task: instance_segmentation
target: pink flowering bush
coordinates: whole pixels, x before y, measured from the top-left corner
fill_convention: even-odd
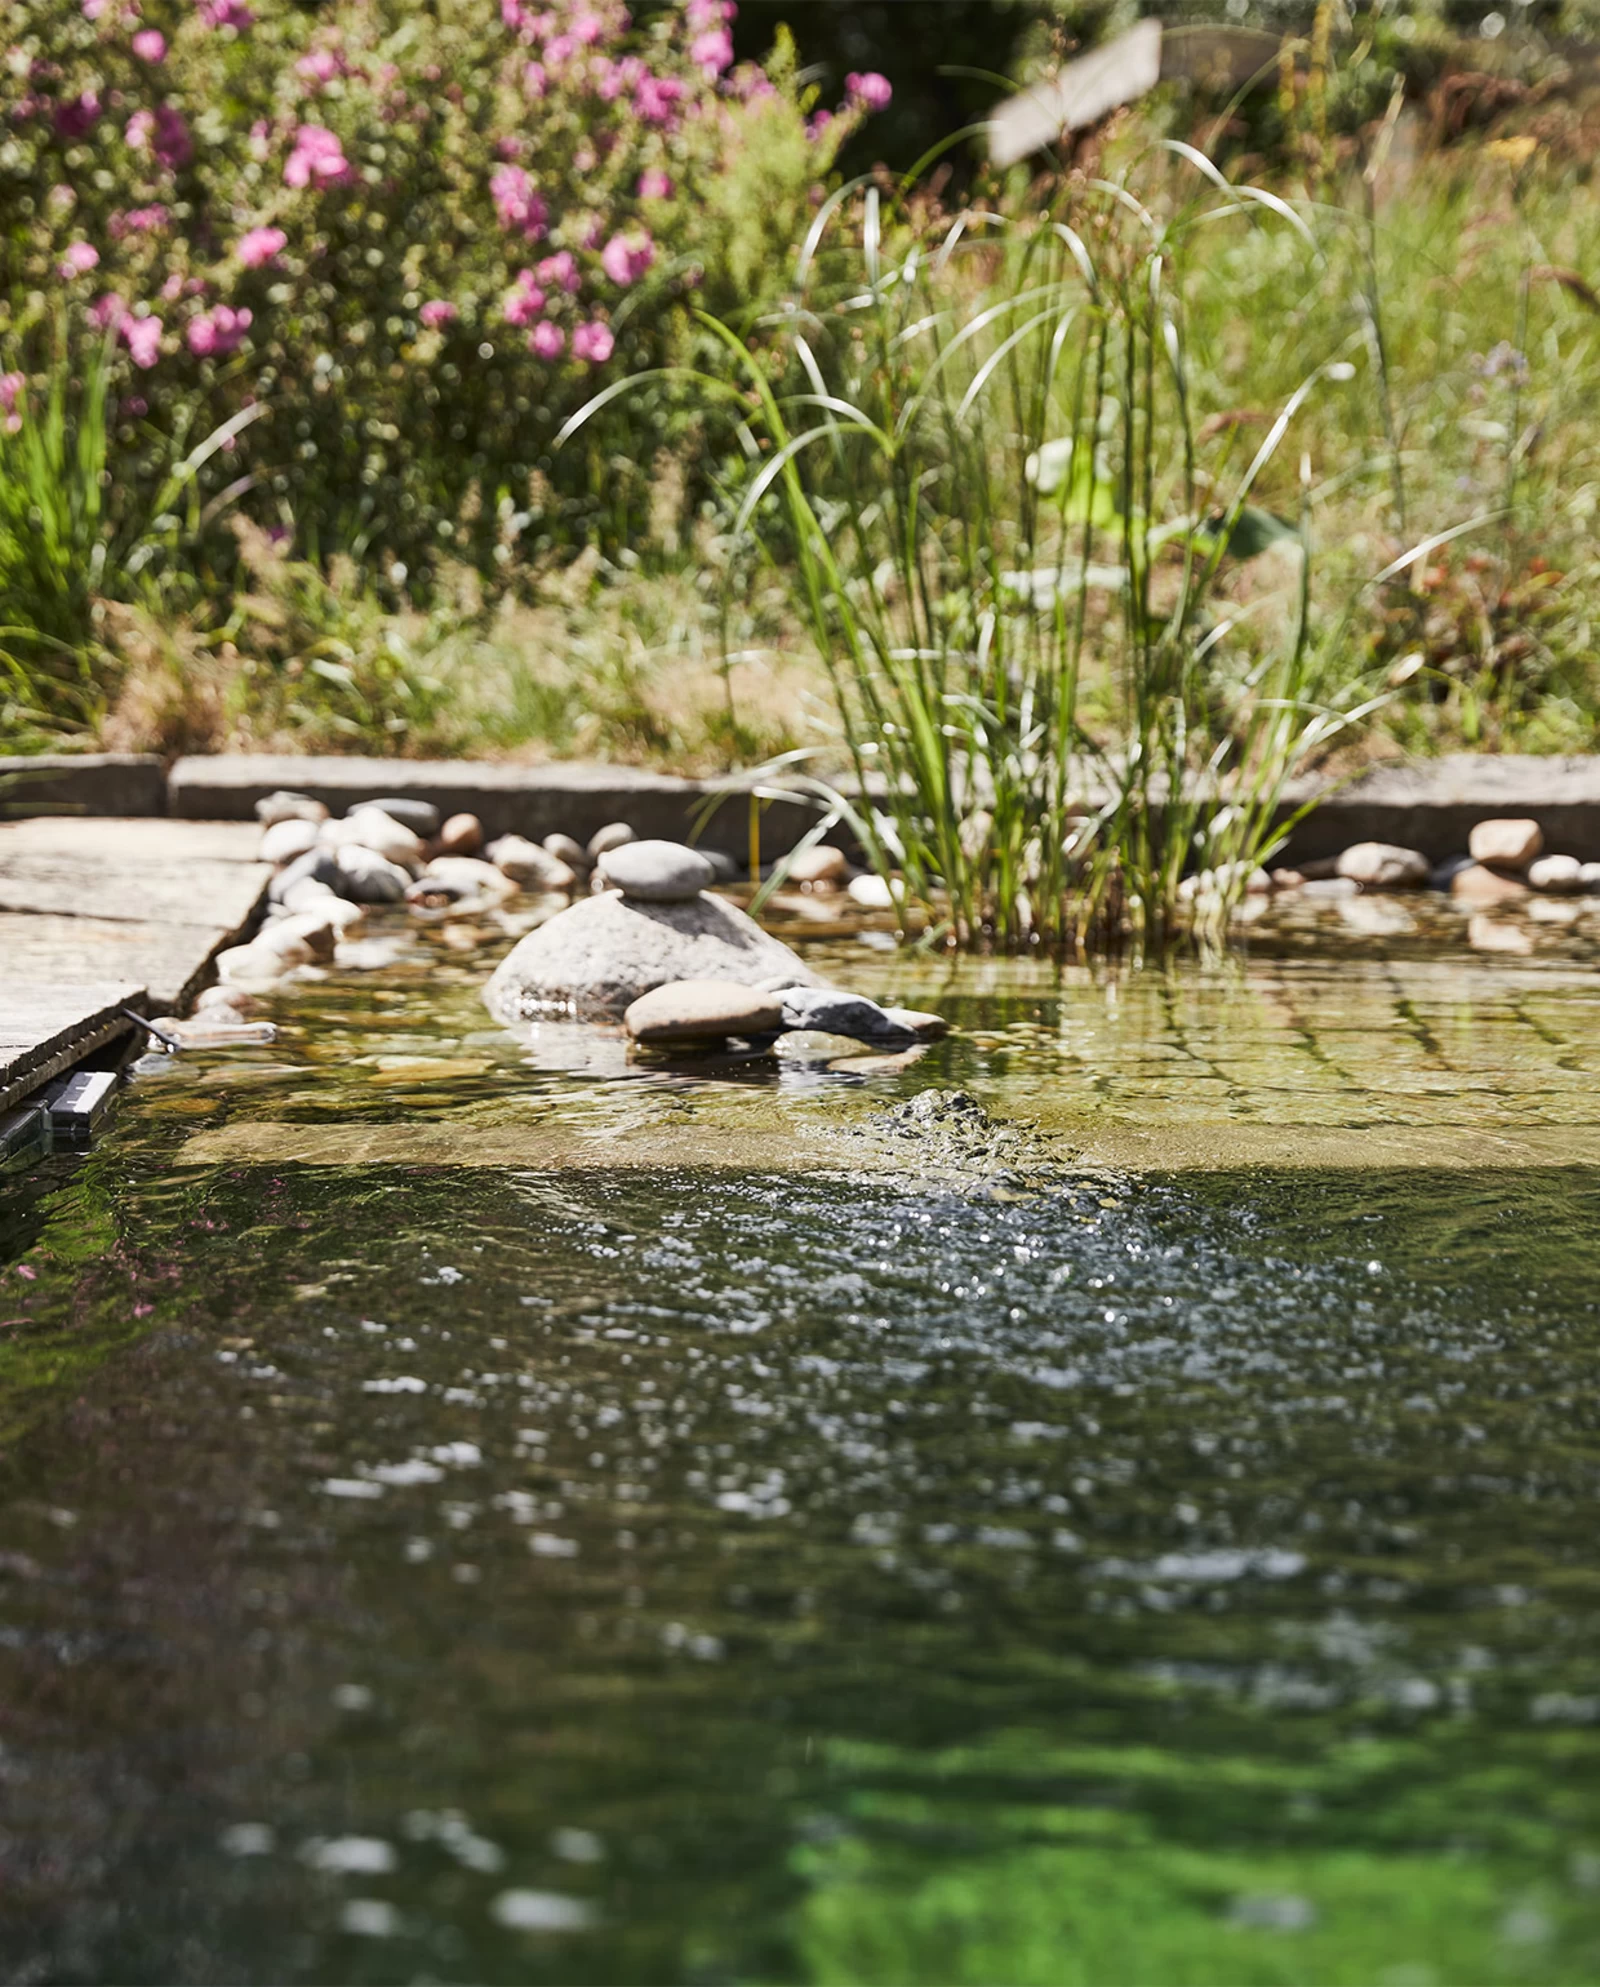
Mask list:
[[[176,434],[201,434],[260,404],[267,412],[204,466],[200,481],[316,557],[349,550],[380,574],[403,567],[419,579],[442,553],[505,570],[504,514],[528,518],[525,552],[574,541],[600,516],[603,456],[646,466],[686,419],[663,388],[591,423],[581,447],[553,449],[560,423],[610,378],[681,356],[695,336],[691,307],[748,313],[779,293],[838,146],[874,105],[873,78],[857,78],[830,123],[807,130],[814,92],[800,86],[786,37],[765,67],[733,63],[731,0],[685,0],[636,22],[618,0],[323,0],[35,0],[4,17],[8,77],[0,99],[0,207],[15,221],[0,236],[0,419],[26,421],[64,327],[70,350],[98,340],[110,354],[115,489],[156,482]],[[625,536],[612,476],[604,490],[606,530]],[[640,515],[649,496],[641,466],[625,499]]]

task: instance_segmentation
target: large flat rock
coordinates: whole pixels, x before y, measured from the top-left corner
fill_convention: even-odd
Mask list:
[[[111,820],[39,817],[0,824],[0,954],[7,984],[30,994],[53,984],[84,984],[114,979],[147,989],[154,1009],[177,1009],[203,984],[215,954],[237,938],[256,916],[271,871],[254,859],[259,834],[251,825],[183,823],[164,819]]]

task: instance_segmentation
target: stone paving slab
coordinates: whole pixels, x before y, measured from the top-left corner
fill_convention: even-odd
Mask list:
[[[1454,755],[1436,760],[1374,767],[1346,785],[1332,787],[1319,777],[1293,783],[1278,818],[1285,821],[1310,797],[1322,795],[1314,812],[1293,831],[1286,860],[1309,861],[1332,856],[1355,843],[1374,839],[1416,849],[1435,861],[1466,851],[1470,830],[1478,821],[1496,816],[1529,817],[1540,821],[1548,850],[1600,861],[1600,756]]]
[[[14,963],[7,950],[7,975],[0,987],[0,1113],[96,1049],[130,1031],[131,1024],[122,1010],[130,1005],[139,1010],[146,1001],[145,987],[130,980],[101,980],[87,983],[19,976],[11,970]]]
[[[125,817],[158,816],[167,812],[167,783],[162,761],[153,754],[47,754],[30,756],[0,756],[0,820],[43,814]]]
[[[178,1009],[204,983],[216,952],[235,941],[256,915],[271,871],[254,859],[259,833],[245,824],[192,824],[157,818],[110,820],[41,817],[0,824],[0,951],[9,984],[28,990],[115,978],[146,988],[154,1011]]]

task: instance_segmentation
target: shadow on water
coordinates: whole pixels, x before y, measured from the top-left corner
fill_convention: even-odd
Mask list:
[[[1600,1801],[1594,1540],[1600,1170],[1569,1168],[1065,1178],[1050,1192],[1004,1201],[802,1174],[167,1166],[171,1127],[128,1131],[12,1217],[29,1280],[3,1286],[38,1340],[93,1346],[6,1456],[0,1584],[0,1977],[17,1980],[933,1980],[1264,1982],[1591,1981],[1600,1970]]]

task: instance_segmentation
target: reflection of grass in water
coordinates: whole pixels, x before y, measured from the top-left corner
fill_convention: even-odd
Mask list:
[[[860,1791],[848,1811],[859,1832],[799,1852],[799,1873],[813,1886],[796,1928],[799,1972],[812,1982],[1001,1982],[1054,1987],[1156,1982],[1172,1987],[1412,1987],[1471,1982],[1592,1982],[1600,1971],[1600,1897],[1582,1887],[1587,1863],[1561,1864],[1577,1816],[1558,1782],[1577,1765],[1567,1736],[1530,1747],[1523,1767],[1431,1783],[1421,1746],[1408,1742],[1345,1746],[1291,1777],[1281,1765],[1135,1750],[1060,1754],[1040,1747],[922,1756],[874,1751],[877,1776],[901,1786]],[[1032,1779],[1091,1785],[1089,1805],[1023,1804],[982,1794],[1025,1768]],[[1227,1810],[1248,1791],[1254,1826],[1230,1829]],[[1377,1781],[1399,1782],[1397,1803]],[[1171,1811],[1186,1797],[1187,1825]],[[850,1747],[846,1766],[868,1764]]]

